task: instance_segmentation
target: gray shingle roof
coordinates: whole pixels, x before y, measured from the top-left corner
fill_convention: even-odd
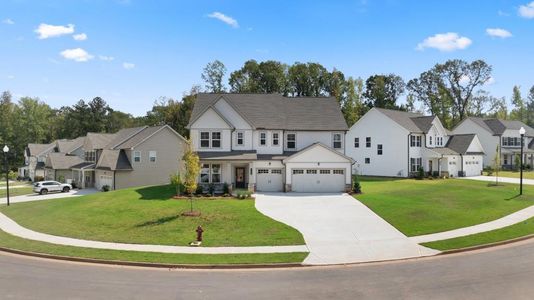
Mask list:
[[[471,120],[480,126],[494,135],[502,135],[505,130],[518,130],[522,127],[524,127],[526,131],[526,136],[534,137],[534,129],[520,121],[512,120],[504,120],[493,118],[467,117]]]
[[[85,144],[85,148],[87,145],[91,145],[92,149],[104,149],[109,142],[115,137],[115,134],[97,133],[87,133]]]
[[[385,115],[398,124],[409,131],[413,133],[426,133],[432,126],[431,122],[434,120],[435,116],[425,116],[421,114],[396,110],[387,109],[379,108],[374,108]]]
[[[37,156],[43,153],[43,152],[50,151],[55,147],[55,143],[51,143],[49,144],[28,144],[28,148],[27,148],[29,156]]]
[[[467,151],[472,142],[476,135],[474,134],[457,134],[459,135],[454,135],[450,136],[448,141],[445,147],[450,149],[460,154],[467,154]]]
[[[113,148],[115,149],[129,149],[134,147],[147,138],[156,132],[166,126],[164,125],[161,126],[147,127],[146,127],[140,131],[139,131],[128,139],[118,145]]]
[[[57,170],[65,170],[70,169],[74,166],[79,165],[77,164],[83,163],[83,161],[80,157],[72,155],[66,155],[63,153],[50,153],[47,158],[46,162],[46,166],[47,168],[51,168]]]
[[[85,137],[78,137],[78,138],[71,140],[58,140],[56,141],[58,150],[58,152],[63,153],[70,153],[75,150],[83,146],[85,139]]]
[[[124,151],[125,150],[113,150],[107,149],[102,151],[102,153],[96,165],[96,169],[113,170],[111,171],[122,170],[132,170],[132,167],[128,158]]]
[[[208,94],[202,93],[197,96],[190,120],[190,124],[203,114],[207,109],[213,105],[221,98],[225,99],[237,112],[255,128],[260,129],[308,130],[348,130],[348,127],[341,112],[338,102],[334,97],[297,97],[293,98],[289,97],[285,97],[279,94]]]
[[[225,152],[198,152],[199,158],[203,160],[220,160],[218,159],[225,160],[257,160],[257,155],[255,150],[249,151],[243,151],[233,150],[235,151]]]
[[[116,133],[114,134],[112,140],[111,138],[105,146],[104,149],[112,149],[125,141],[146,128],[148,127],[146,126],[140,126],[142,127],[125,128],[120,130]]]

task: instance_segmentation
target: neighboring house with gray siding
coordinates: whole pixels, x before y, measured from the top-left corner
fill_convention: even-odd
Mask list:
[[[48,144],[28,144],[24,152],[24,166],[18,168],[18,172],[20,177],[29,179],[34,181],[35,177],[45,177],[45,164],[47,155],[55,150],[56,142]]]

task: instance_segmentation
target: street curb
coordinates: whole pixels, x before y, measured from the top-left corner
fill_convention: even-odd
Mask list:
[[[438,251],[443,251],[435,256],[438,256],[459,253],[468,252],[472,251],[485,249],[494,247],[499,246],[511,244],[527,240],[534,238],[534,234],[530,234],[525,236],[497,242],[474,246],[456,249],[446,250],[440,250]]]
[[[216,265],[194,264],[173,264],[159,263],[137,262],[121,261],[75,257],[64,256],[58,255],[39,253],[14,249],[5,247],[0,247],[0,251],[20,255],[41,258],[58,260],[63,261],[78,262],[109,265],[122,266],[140,267],[172,269],[252,269],[275,268],[292,268],[311,267],[300,263],[258,264],[224,264]]]

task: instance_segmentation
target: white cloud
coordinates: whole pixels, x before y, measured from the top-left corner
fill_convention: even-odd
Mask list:
[[[498,28],[488,28],[487,30],[486,28],[486,32],[489,36],[501,38],[507,38],[512,37],[512,33],[504,29]]]
[[[9,25],[14,25],[15,23],[12,19],[8,18],[1,21],[3,22],[1,23]]]
[[[98,58],[103,61],[113,61],[115,58],[111,56],[99,55],[99,57]]]
[[[15,79],[15,76],[13,75],[8,75],[7,78],[8,79],[10,80]]]
[[[77,34],[73,35],[73,39],[77,41],[82,41],[87,40],[88,37],[87,36],[85,33],[79,33],[81,34]]]
[[[510,16],[510,13],[504,12],[506,11],[499,10],[498,13],[499,16],[507,17]]]
[[[218,12],[214,12],[210,14],[209,13],[208,17],[217,19],[235,28],[238,28],[239,26],[238,21],[233,18],[222,13]]]
[[[57,37],[74,33],[74,25],[72,24],[68,24],[67,26],[57,25],[51,25],[43,23],[41,23],[37,29],[34,31],[39,34],[38,38],[41,39],[46,39],[52,37]]]
[[[534,18],[534,1],[531,2],[525,5],[521,5],[519,8],[518,12],[520,16],[526,18],[530,19]]]
[[[437,49],[441,51],[452,51],[466,48],[473,43],[469,38],[460,36],[456,33],[451,32],[447,33],[436,34],[433,36],[427,38],[422,42],[417,45],[416,49],[421,51],[427,48],[433,48]]]
[[[134,68],[135,66],[135,64],[126,62],[125,61],[122,65],[124,69],[129,70]]]
[[[94,56],[89,54],[88,52],[83,49],[79,48],[76,48],[72,49],[67,49],[63,51],[60,53],[64,58],[69,60],[73,60],[77,62],[86,62],[92,59],[93,59]]]

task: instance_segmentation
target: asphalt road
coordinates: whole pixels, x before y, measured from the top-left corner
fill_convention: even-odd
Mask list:
[[[336,267],[320,267],[293,269],[249,270],[160,270],[126,267],[118,267],[61,262],[4,254],[0,254],[0,299],[287,299],[532,299],[534,295],[534,240],[467,254],[460,254],[398,262]]]

